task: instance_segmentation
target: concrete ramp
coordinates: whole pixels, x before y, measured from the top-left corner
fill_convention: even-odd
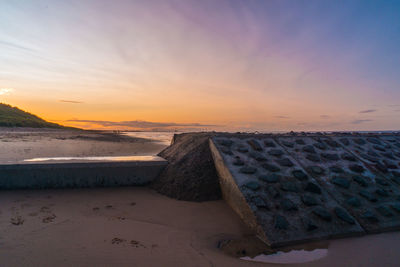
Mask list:
[[[142,157],[138,156],[126,157],[92,157],[50,158],[39,158],[27,160],[16,163],[0,164],[0,189],[50,188],[69,188],[92,187],[129,186],[136,185],[143,185],[153,181],[167,164],[167,161],[159,157],[153,156],[146,156]]]
[[[219,177],[223,197],[232,208],[257,234],[261,239],[271,246],[281,246],[315,240],[349,236],[398,229],[400,225],[400,191],[397,183],[400,163],[400,141],[398,136],[386,136],[320,135],[310,136],[243,134],[220,134],[210,139],[210,147]],[[361,156],[368,152],[374,156],[375,163],[368,162]]]

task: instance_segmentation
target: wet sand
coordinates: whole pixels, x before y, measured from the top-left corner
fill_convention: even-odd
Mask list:
[[[143,187],[141,188],[126,188],[21,191],[2,191],[0,198],[1,207],[0,227],[3,231],[0,238],[0,266],[109,266],[113,265],[126,266],[210,266],[211,262],[220,266],[236,264],[240,260],[226,256],[215,247],[221,238],[237,238],[247,231],[239,219],[222,201],[203,203],[182,202],[168,198]],[[22,224],[14,225],[11,220],[19,216]]]
[[[0,163],[14,163],[24,159],[28,159],[40,157],[77,157],[100,156],[122,156],[145,155],[155,155],[167,146],[165,143],[155,142],[151,140],[142,138],[136,138],[105,132],[80,131],[68,130],[9,128],[0,128]]]
[[[222,200],[199,203],[179,201],[162,196],[145,187],[127,188],[78,189],[62,190],[36,190],[2,191],[0,195],[0,227],[2,231],[0,238],[0,266],[7,266],[194,266],[275,266],[270,264],[244,261],[222,253],[217,246],[220,239],[239,238],[250,233],[241,221]],[[293,266],[397,266],[400,259],[398,248],[400,244],[400,233],[396,232],[348,239],[334,240],[329,242],[327,256],[317,261]]]

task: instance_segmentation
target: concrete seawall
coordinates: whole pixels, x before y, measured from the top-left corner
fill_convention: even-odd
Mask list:
[[[81,162],[75,160],[74,162],[64,161],[28,162],[13,164],[4,164],[0,165],[0,189],[50,188],[69,188],[92,187],[103,187],[120,186],[143,185],[152,182],[167,164],[167,161],[158,157],[152,160],[107,161],[97,161],[89,162],[85,161]]]
[[[224,199],[243,220],[265,242],[271,246],[281,246],[318,240],[381,232],[400,229],[400,135],[343,134],[321,135],[278,135],[256,134],[236,134],[220,133],[211,138],[210,147],[219,178]]]

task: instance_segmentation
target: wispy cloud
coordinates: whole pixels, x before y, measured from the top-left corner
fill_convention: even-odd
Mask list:
[[[279,115],[277,116],[275,116],[275,118],[284,119],[288,119],[291,117]]]
[[[181,127],[218,127],[219,125],[204,124],[196,123],[177,123],[171,122],[167,123],[157,122],[142,121],[138,120],[132,121],[119,121],[121,122],[109,121],[87,120],[72,119],[67,121],[69,122],[86,123],[98,125],[105,127],[123,127],[140,128],[147,129],[158,128]]]
[[[378,111],[375,109],[369,109],[367,110],[363,110],[358,113],[372,113]]]
[[[331,117],[328,115],[320,115],[320,118],[325,119],[327,119]]]
[[[372,122],[374,120],[368,119],[357,119],[359,120],[354,120],[350,123],[353,124],[359,124],[368,122]]]
[[[80,101],[68,100],[59,100],[59,102],[68,103],[79,104],[84,103]]]
[[[6,95],[11,93],[15,90],[12,88],[0,88],[0,95]]]
[[[0,41],[0,46],[7,46],[5,47],[20,49],[30,51],[34,51],[34,50],[28,47],[20,45],[15,43],[3,41]]]

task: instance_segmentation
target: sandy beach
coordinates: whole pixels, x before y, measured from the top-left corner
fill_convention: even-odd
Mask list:
[[[117,188],[21,190],[2,190],[0,196],[0,266],[207,266],[275,266],[275,264],[261,263],[246,261],[225,253],[218,247],[221,240],[242,239],[248,237],[252,234],[242,221],[223,200],[200,202],[181,201],[164,196],[147,187],[121,187]],[[4,130],[0,131],[0,161],[5,162],[37,157],[68,156],[147,155],[155,154],[165,148],[164,144],[141,138],[131,138],[110,133],[76,131],[42,130]],[[293,266],[397,266],[400,259],[398,248],[400,244],[400,232],[393,232],[355,238],[339,239],[327,241],[322,244],[310,244],[306,247],[324,248],[326,255],[317,260]],[[240,254],[247,247],[239,245],[237,249]],[[305,247],[297,246],[292,249],[300,250]]]
[[[76,266],[199,267],[274,266],[383,267],[400,266],[400,64],[400,1],[352,0],[335,1],[253,0],[206,1],[192,0],[54,0],[24,1],[0,0],[0,217],[0,267],[36,266],[41,267]]]
[[[0,261],[2,266],[108,266],[112,265],[127,266],[210,266],[211,262],[232,265],[239,260],[223,255],[216,247],[219,239],[226,238],[237,238],[246,231],[239,219],[222,201],[199,203],[180,202],[157,194],[145,188],[120,188],[118,189],[69,190],[55,190],[3,192],[0,199],[2,204],[0,224],[4,232],[0,240],[1,244]],[[20,225],[14,225],[9,221],[16,216],[20,216],[24,222]]]
[[[0,239],[0,266],[191,266],[270,266],[269,264],[244,261],[225,254],[217,248],[219,240],[241,238],[249,233],[239,218],[222,200],[199,203],[179,201],[160,195],[147,188],[131,188],[82,189],[62,190],[38,190],[2,191],[0,197],[0,225],[2,232]],[[303,264],[299,266],[396,266],[399,260],[398,247],[400,243],[400,233],[396,232],[355,238],[329,241],[327,256],[317,261]]]
[[[165,143],[155,142],[149,139],[117,135],[111,132],[66,130],[41,129],[23,128],[0,128],[0,145],[1,149],[0,158],[0,162],[5,163],[13,163],[25,159],[29,159],[39,157],[65,157],[110,156],[151,155],[156,154],[167,146]]]

